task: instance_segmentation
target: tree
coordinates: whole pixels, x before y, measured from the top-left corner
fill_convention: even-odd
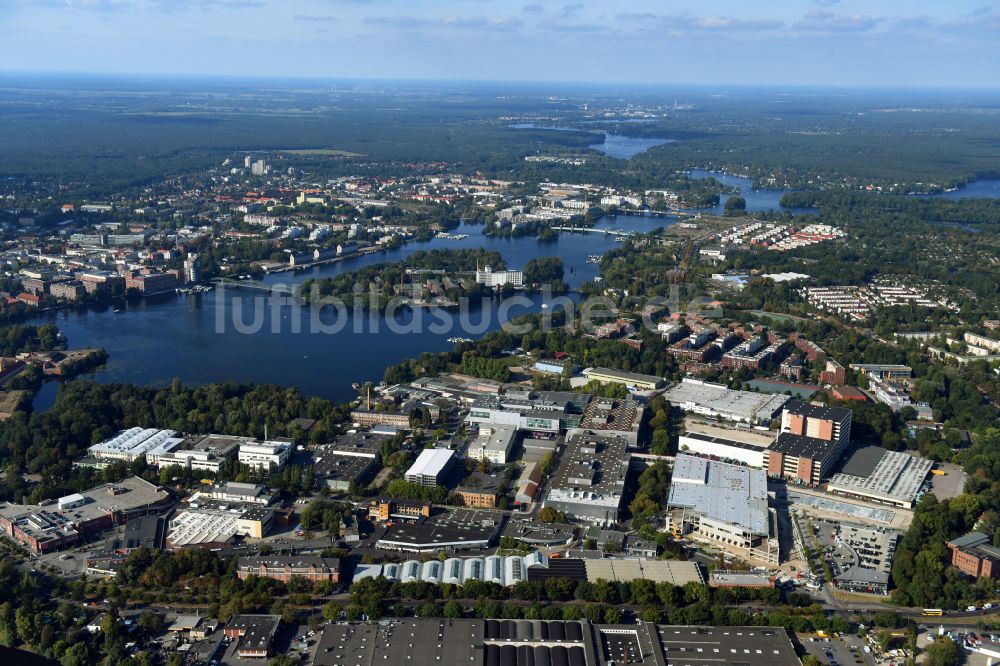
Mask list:
[[[539,521],[547,523],[560,523],[565,522],[566,518],[565,514],[557,511],[551,507],[544,507],[539,511],[538,518]]]
[[[738,195],[731,195],[726,201],[724,205],[724,213],[727,215],[735,215],[740,214],[746,211],[747,203],[743,197]]]
[[[88,666],[91,662],[89,654],[86,645],[82,643],[73,643],[64,653],[60,660],[61,666]],[[168,659],[168,666],[170,663]]]
[[[958,649],[956,643],[950,638],[946,636],[941,636],[926,648],[926,658],[923,662],[925,666],[957,666],[959,659]]]
[[[443,612],[443,617],[453,619],[462,617],[462,607],[458,602],[451,600],[444,605]]]

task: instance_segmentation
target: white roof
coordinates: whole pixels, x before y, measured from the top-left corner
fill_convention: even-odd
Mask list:
[[[424,449],[413,464],[406,473],[406,476],[412,475],[433,476],[437,476],[446,466],[454,455],[454,451],[447,449]]]
[[[88,449],[92,454],[99,457],[103,454],[125,453],[137,456],[142,454],[155,455],[165,453],[179,445],[183,440],[174,430],[162,430],[153,428],[145,429],[136,427],[126,430],[122,431],[113,438],[92,446]]]
[[[676,457],[669,494],[668,506],[684,507],[714,520],[736,524],[749,530],[754,534],[769,534],[766,473],[762,470],[708,460],[681,453]]]

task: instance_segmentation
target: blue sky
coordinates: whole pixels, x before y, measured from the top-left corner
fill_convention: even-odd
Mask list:
[[[1000,86],[1000,2],[996,0],[637,0],[591,0],[571,2],[492,0],[0,0],[0,68],[11,70],[328,77],[692,83],[803,84],[885,86]]]

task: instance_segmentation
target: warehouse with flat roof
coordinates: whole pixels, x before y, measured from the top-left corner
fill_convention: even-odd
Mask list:
[[[424,449],[410,468],[406,471],[404,478],[408,482],[426,486],[440,485],[449,472],[454,461],[454,451],[449,449],[437,448],[433,449]]]
[[[566,448],[551,482],[549,491],[544,501],[544,505],[566,514],[570,519],[601,525],[611,525],[618,521],[630,459],[627,449],[631,439],[619,433],[601,433],[590,430],[574,429],[567,433]]]
[[[879,447],[872,446],[859,449],[850,457],[840,473],[833,475],[828,484],[828,491],[852,497],[893,505],[908,509],[912,508],[921,489],[933,465],[932,461],[901,452],[890,451]]]
[[[471,666],[605,666],[627,664],[638,666],[681,666],[697,664],[716,666],[799,666],[800,662],[786,631],[781,627],[735,626],[730,627],[657,625],[641,621],[626,625],[593,624],[586,620],[508,620],[405,618],[373,622],[328,624],[320,634],[314,662],[315,666],[368,666],[405,663],[410,666],[439,666],[443,664],[467,664]]]
[[[768,505],[767,478],[764,471],[695,457],[687,454],[679,454],[675,460],[668,499],[667,529],[678,536],[691,535],[692,539],[710,542],[745,559],[760,561],[772,565],[778,565],[779,548],[776,516]]]
[[[588,380],[594,380],[604,383],[611,383],[622,384],[629,388],[640,390],[654,390],[662,387],[665,383],[664,378],[660,377],[629,372],[602,367],[595,367],[584,369],[583,374]]]
[[[725,386],[691,378],[684,378],[681,382],[668,389],[663,395],[664,399],[686,412],[733,421],[766,425],[777,415],[788,400],[789,396],[729,389]]]

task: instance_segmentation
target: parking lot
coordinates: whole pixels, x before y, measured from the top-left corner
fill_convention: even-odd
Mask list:
[[[853,635],[846,635],[839,637],[823,637],[812,635],[799,635],[800,640],[808,653],[816,657],[824,664],[828,666],[876,666],[876,662],[872,654],[865,654],[863,640]]]
[[[816,519],[809,521],[803,517],[799,517],[803,535],[812,540],[808,545],[816,545],[819,552],[835,577],[856,565],[872,570],[889,572],[896,541],[894,531],[836,522],[828,520]]]
[[[931,474],[930,478],[931,482],[931,492],[940,500],[946,500],[951,499],[961,494],[964,488],[967,476],[965,472],[960,466],[950,463],[938,463],[937,468],[945,473],[942,475]]]

